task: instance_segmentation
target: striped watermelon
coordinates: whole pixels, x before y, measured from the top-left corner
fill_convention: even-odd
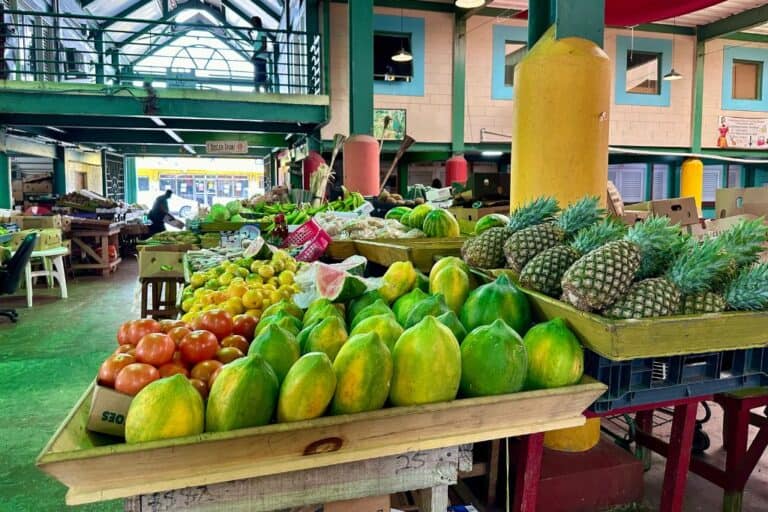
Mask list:
[[[478,235],[487,230],[494,227],[506,227],[509,223],[509,217],[502,214],[490,214],[480,218],[475,225],[475,235]]]
[[[443,209],[434,209],[427,214],[424,220],[422,229],[427,237],[435,238],[440,237],[458,237],[460,234],[460,228],[458,222],[452,214]]]

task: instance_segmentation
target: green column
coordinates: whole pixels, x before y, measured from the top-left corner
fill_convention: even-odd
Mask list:
[[[124,168],[125,190],[125,201],[128,203],[135,203],[137,200],[137,180],[136,161],[135,157],[124,157]]]
[[[581,0],[577,2],[570,0],[529,0],[528,45],[530,49],[552,24],[556,24],[556,36],[558,40],[569,37],[578,37],[590,40],[602,48],[604,40],[604,18],[605,0]]]
[[[11,181],[11,175],[10,160],[6,152],[0,152],[0,208],[6,209],[10,209],[13,207],[13,203]]]
[[[95,36],[95,40],[94,42],[97,60],[95,67],[95,79],[97,84],[104,84],[104,65],[105,61],[104,56],[104,47],[103,30],[97,30]]]
[[[66,194],[66,162],[65,149],[62,147],[56,147],[56,157],[53,161],[53,190],[54,194],[62,195]]]
[[[692,152],[697,153],[701,151],[702,143],[703,91],[704,85],[705,41],[697,41],[696,48],[695,81],[694,79],[694,92],[692,132]]]
[[[398,174],[398,193],[403,196],[407,195],[408,185],[408,173],[409,163],[404,161],[401,159],[398,164],[397,172]]]
[[[373,0],[356,0],[348,3],[349,59],[350,134],[363,134],[372,135],[373,129]]]
[[[463,153],[465,134],[464,130],[465,110],[466,39],[466,19],[462,17],[456,17],[454,28],[453,67],[452,100],[452,150],[454,154]]]

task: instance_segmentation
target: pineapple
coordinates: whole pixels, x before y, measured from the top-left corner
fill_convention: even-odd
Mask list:
[[[682,297],[710,291],[718,275],[726,269],[729,264],[728,256],[723,249],[721,241],[711,239],[700,242],[689,239],[684,249],[673,262],[666,274],[662,277],[644,279],[631,285],[627,293],[603,311],[604,316],[615,318],[631,319],[672,315],[678,312]]]
[[[582,256],[612,241],[620,239],[627,231],[624,225],[612,219],[603,219],[603,220],[577,233],[572,243],[568,245],[560,245],[544,250],[529,261],[524,267],[519,279],[522,286],[555,297],[560,297],[562,293],[561,282],[562,276],[569,267]]]
[[[631,227],[624,239],[608,243],[577,260],[564,274],[561,283],[563,291],[563,300],[584,311],[601,310],[614,302],[627,291],[636,276],[649,277],[655,272],[661,273],[670,257],[680,246],[681,232],[678,225],[670,226],[668,217],[651,217]]]
[[[605,210],[599,208],[599,197],[585,197],[565,209],[555,222],[535,225],[519,230],[510,237],[505,244],[504,251],[507,261],[508,267],[520,273],[529,260],[544,250],[562,244],[573,237],[578,231],[596,223],[604,215]]]
[[[730,264],[723,275],[719,276],[717,289],[722,291],[729,282],[742,270],[757,262],[760,254],[765,249],[764,245],[768,240],[768,229],[762,217],[750,220],[743,220],[721,234],[718,238],[722,241],[723,247],[730,259]]]
[[[768,309],[768,264],[762,263],[742,270],[725,288],[724,295],[709,291],[684,297],[679,312],[686,315],[723,312],[727,309],[740,311],[761,310]]]
[[[488,269],[503,268],[505,263],[503,247],[505,242],[512,233],[524,228],[550,220],[559,209],[556,199],[549,197],[543,197],[535,200],[514,210],[511,214],[508,226],[503,228],[491,228],[479,235],[466,241],[461,250],[462,256],[466,263],[472,266]]]

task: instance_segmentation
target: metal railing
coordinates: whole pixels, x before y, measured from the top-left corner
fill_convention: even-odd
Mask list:
[[[230,25],[194,10],[186,22],[126,18],[119,19],[85,15],[57,14],[12,10],[5,10],[0,33],[0,79],[28,81],[51,81],[69,83],[90,83],[123,86],[140,86],[149,81],[156,88],[176,88],[314,95],[323,93],[321,38],[319,34],[298,31],[255,29],[251,26]]]

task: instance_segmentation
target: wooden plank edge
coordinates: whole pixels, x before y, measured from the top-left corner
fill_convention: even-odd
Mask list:
[[[300,422],[271,424],[265,426],[243,429],[222,433],[208,433],[171,440],[163,440],[131,445],[123,444],[107,445],[85,450],[55,452],[42,455],[37,460],[38,467],[51,463],[109,456],[118,452],[122,454],[147,451],[156,448],[167,448],[172,445],[178,447],[206,442],[218,442],[252,436],[256,434],[264,435],[268,433],[305,430],[310,422],[315,427],[329,427],[348,424],[353,422],[395,417],[407,417],[410,413],[418,414],[444,412],[449,410],[497,403],[501,401],[508,402],[512,405],[517,401],[534,399],[540,397],[564,395],[571,401],[579,397],[584,399],[593,398],[584,406],[584,410],[607,389],[606,385],[586,376],[582,383],[575,386],[521,392],[505,395],[500,395],[476,398],[467,398],[446,402],[413,406],[387,408],[355,415],[328,416]],[[79,407],[75,407],[51,441],[55,440],[82,404],[83,399],[90,395],[93,384],[88,389],[79,402]]]
[[[73,408],[69,412],[65,419],[59,426],[54,434],[46,444],[36,459],[36,465],[39,467],[45,461],[49,451],[66,429],[68,425],[80,411],[85,401],[90,401],[95,384],[95,379],[80,397]]]
[[[151,482],[123,487],[115,487],[108,489],[100,489],[92,487],[70,487],[66,495],[66,504],[71,506],[123,498],[144,494],[245,479],[352,462],[373,458],[396,455],[413,451],[435,449],[473,442],[478,442],[566,428],[581,426],[585,424],[586,418],[582,415],[549,422],[537,423],[511,428],[497,429],[460,437],[450,436],[422,441],[416,446],[406,443],[391,445],[388,455],[382,454],[380,447],[340,454],[336,452],[314,455],[311,460],[318,463],[310,467],[304,465],[298,466],[295,459],[272,465],[268,468],[246,468],[231,470],[224,476],[218,477],[214,475],[197,475],[176,478],[161,482]],[[334,464],[323,464],[324,459],[331,459]],[[306,465],[306,460],[299,461]],[[376,457],[368,457],[369,453]]]

